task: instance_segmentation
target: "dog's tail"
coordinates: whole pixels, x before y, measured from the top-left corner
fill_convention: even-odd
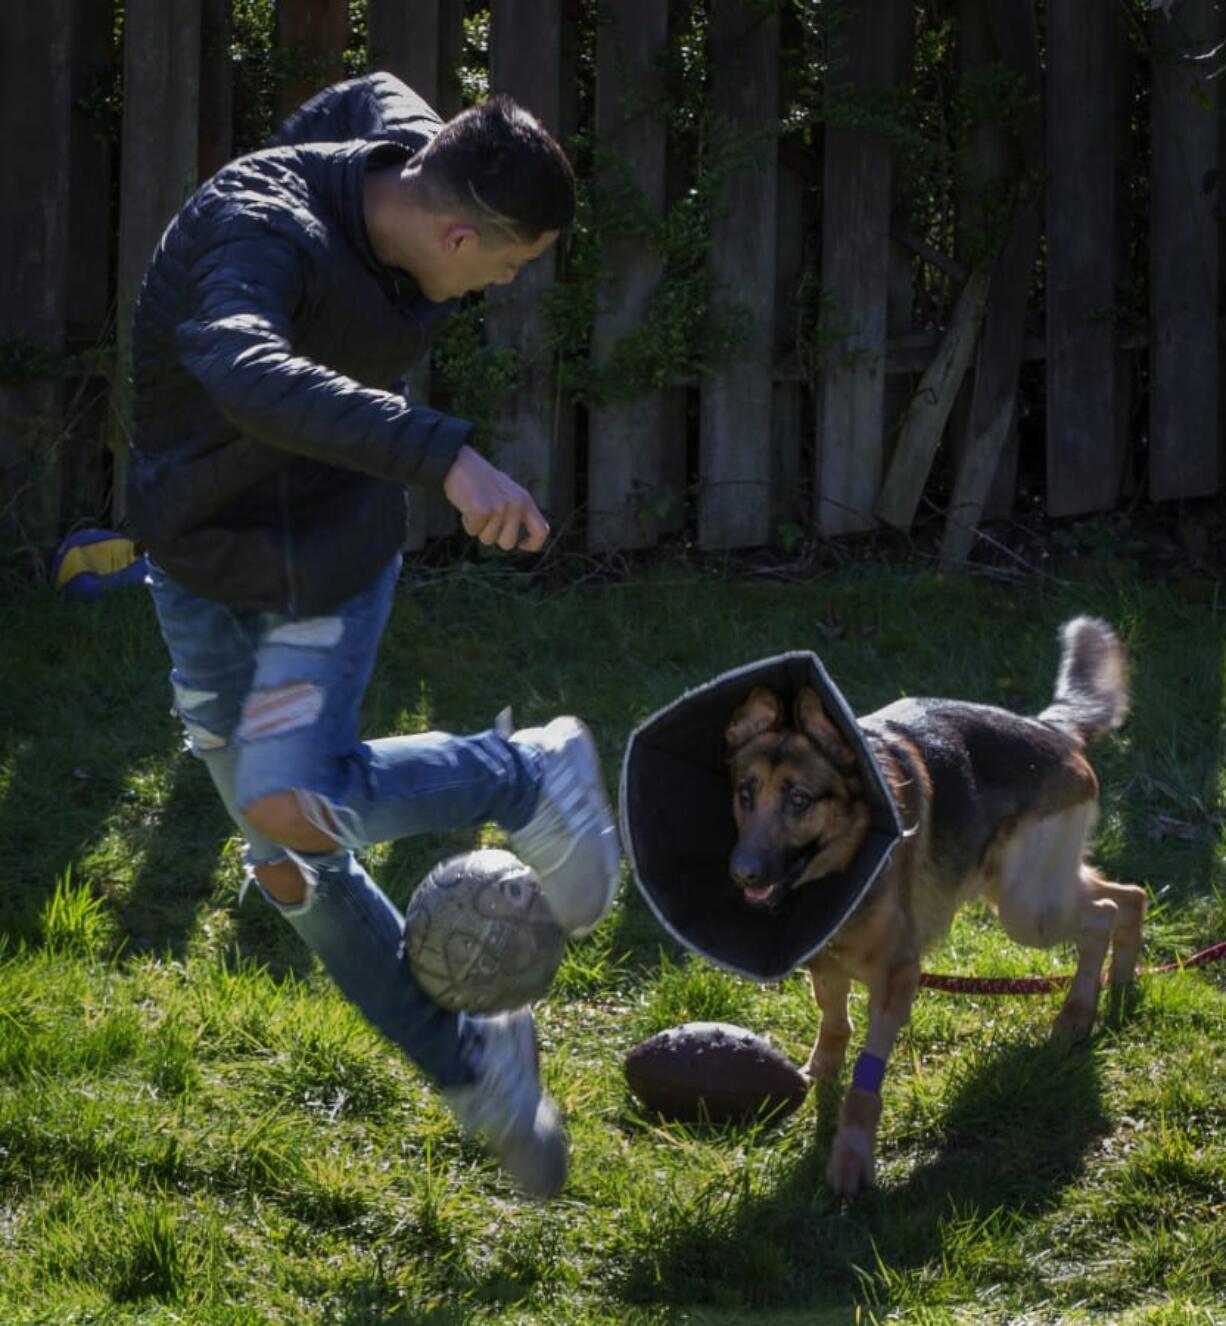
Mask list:
[[[1060,630],[1061,659],[1052,703],[1038,717],[1083,742],[1087,742],[1124,722],[1129,709],[1128,661],[1124,647],[1111,627],[1101,619],[1082,616],[1066,621]]]

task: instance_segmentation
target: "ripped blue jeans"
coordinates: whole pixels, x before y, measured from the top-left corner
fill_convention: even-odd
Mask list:
[[[495,730],[464,737],[437,732],[364,741],[357,734],[359,711],[392,601],[401,559],[396,558],[369,587],[323,617],[297,618],[270,612],[242,613],[187,592],[154,566],[148,580],[160,626],[171,656],[174,709],[183,723],[189,747],[206,765],[226,808],[246,838],[248,867],[294,859],[308,883],[303,902],[285,906],[263,893],[321,959],[340,990],[370,1021],[442,1087],[463,1085],[473,1076],[465,1059],[464,1017],[440,1008],[413,980],[403,956],[403,917],[354,856],[366,845],[410,835],[495,822],[512,830],[529,821],[541,787],[539,755],[532,747],[509,742]],[[305,817],[339,843],[338,850],[324,856],[293,852],[255,830],[242,811],[261,797],[292,790]]]

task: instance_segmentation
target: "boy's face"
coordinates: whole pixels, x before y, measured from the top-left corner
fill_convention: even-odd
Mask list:
[[[560,231],[547,231],[531,244],[485,242],[475,230],[465,226],[449,236],[435,268],[420,285],[427,298],[439,302],[481,290],[491,285],[506,285],[513,281],[523,267],[544,254],[556,242]]]

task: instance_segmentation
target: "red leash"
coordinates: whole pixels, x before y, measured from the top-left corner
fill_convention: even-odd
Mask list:
[[[919,987],[953,994],[1008,995],[1025,995],[1049,993],[1066,987],[1072,979],[1071,975],[1060,975],[1045,977],[999,978],[979,978],[931,973],[921,973]],[[1195,954],[1189,958],[1151,967],[1138,968],[1137,976],[1158,974],[1202,965],[1226,958],[1226,941],[1222,941]]]

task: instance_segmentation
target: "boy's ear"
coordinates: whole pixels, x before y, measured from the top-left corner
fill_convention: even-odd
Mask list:
[[[477,241],[477,229],[470,224],[462,223],[457,223],[450,226],[444,233],[442,242],[444,250],[447,254],[453,254],[460,251],[466,243]]]
[[[771,690],[756,686],[741,706],[734,711],[725,729],[725,737],[728,745],[734,752],[761,733],[780,727],[783,719],[783,706],[779,696]]]

